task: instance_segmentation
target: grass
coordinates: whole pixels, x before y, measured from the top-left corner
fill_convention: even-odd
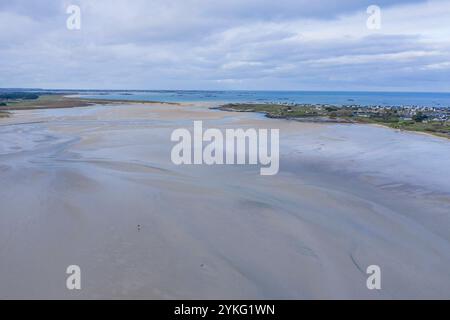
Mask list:
[[[30,109],[53,108],[58,108],[84,106],[90,105],[87,102],[80,99],[75,99],[67,98],[62,95],[51,95],[43,95],[38,98],[33,100],[25,99],[10,100],[6,101],[6,106],[0,106],[0,110],[25,110]]]
[[[313,106],[305,105],[301,108],[294,108],[286,106],[275,105],[269,104],[229,104],[219,108],[219,109],[236,111],[243,112],[256,112],[265,113],[267,116],[275,118],[278,117],[282,118],[291,117],[313,117],[319,115]]]
[[[69,98],[63,95],[59,94],[48,94],[44,95],[40,95],[38,99],[32,100],[20,99],[14,100],[0,101],[0,111],[19,110],[43,109],[60,108],[64,108],[83,107],[97,104],[101,104],[105,105],[107,104],[126,103],[165,103],[163,102],[139,101],[98,99],[73,98]],[[175,103],[166,103],[169,104],[177,104]]]
[[[391,127],[397,129],[412,131],[422,132],[429,133],[450,138],[450,123],[446,122],[435,122],[423,123],[411,121],[402,121],[397,123],[388,125]]]

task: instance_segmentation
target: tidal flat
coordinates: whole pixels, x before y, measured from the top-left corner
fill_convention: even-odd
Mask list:
[[[210,110],[211,104],[194,103],[177,105],[120,103],[89,106],[81,108],[67,108],[11,111],[11,117],[0,119],[0,298],[173,299],[305,299],[358,298],[363,299],[450,298],[450,143],[447,139],[375,126],[355,124],[319,124],[266,118],[259,114]],[[202,120],[207,127],[280,129],[280,170],[276,176],[260,176],[258,166],[234,165],[174,165],[171,161],[171,132],[178,128],[192,128],[194,120]],[[66,290],[66,267],[77,264],[81,267],[82,290]],[[381,290],[368,290],[366,268],[377,264],[381,269]]]

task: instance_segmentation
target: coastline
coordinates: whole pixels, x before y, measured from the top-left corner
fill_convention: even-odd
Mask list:
[[[156,104],[179,105],[179,103],[154,101],[130,100],[101,99],[93,99],[74,97],[68,97],[68,95],[62,94],[54,94],[50,95],[43,95],[38,97],[40,98],[33,100],[23,100],[4,106],[0,106],[0,113],[4,112],[22,110],[54,109],[65,108],[69,108],[86,107],[96,105],[113,105],[130,103],[128,104],[147,104],[149,105]]]
[[[357,124],[367,125],[384,128],[400,132],[411,133],[436,138],[440,138],[446,140],[450,140],[450,136],[449,135],[434,133],[422,131],[411,130],[401,129],[389,126],[390,125],[375,123],[359,123]]]
[[[213,109],[230,112],[250,112],[263,114],[265,117],[273,119],[281,119],[309,123],[340,124],[351,124],[374,125],[404,132],[414,132],[441,138],[450,139],[450,131],[445,133],[429,131],[426,129],[406,126],[402,126],[398,123],[375,121],[368,118],[363,118],[343,116],[331,117],[327,115],[313,116],[309,115],[293,116],[281,113],[279,109],[286,108],[292,109],[284,105],[262,104],[254,104],[238,103],[236,104],[227,104],[217,107],[210,108]]]
[[[12,116],[11,111],[36,110],[49,109],[74,108],[79,108],[100,105],[144,104],[145,105],[171,105],[175,106],[186,105],[192,105],[192,103],[170,102],[160,101],[107,99],[89,98],[71,97],[67,94],[52,94],[50,95],[41,95],[37,100],[23,100],[13,104],[5,106],[0,106],[0,118],[7,118]],[[402,132],[408,132],[442,138],[449,140],[450,134],[446,134],[435,132],[429,132],[422,130],[415,130],[402,127],[400,128],[388,123],[384,123],[365,121],[367,119],[353,119],[321,117],[292,117],[288,115],[283,116],[275,115],[271,111],[243,110],[239,109],[239,105],[249,105],[244,103],[236,103],[231,107],[227,104],[222,104],[218,106],[210,107],[208,109],[230,112],[248,112],[259,113],[270,119],[279,119],[295,121],[306,123],[329,124],[357,124],[378,126]]]

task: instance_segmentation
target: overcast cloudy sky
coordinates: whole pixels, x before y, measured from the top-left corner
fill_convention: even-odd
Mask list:
[[[78,88],[99,89],[219,89],[332,90],[450,91],[450,0],[370,0],[313,0],[56,0],[0,0],[0,87]],[[67,7],[72,4],[81,7],[81,30],[67,30]],[[374,4],[381,8],[381,30],[367,29],[367,7]]]

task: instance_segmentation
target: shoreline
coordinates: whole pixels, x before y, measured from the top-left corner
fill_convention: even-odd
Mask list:
[[[99,99],[70,97],[66,94],[49,94],[40,96],[34,100],[22,100],[6,106],[0,106],[0,119],[10,118],[13,114],[9,111],[41,110],[52,109],[77,108],[88,107],[98,105],[138,104],[151,105],[167,105],[180,106],[184,104],[180,102],[150,101],[138,100]],[[340,117],[332,118],[325,116],[310,116],[298,117],[286,115],[275,114],[270,111],[251,109],[239,109],[240,106],[274,106],[271,104],[260,104],[234,103],[210,107],[207,109],[231,112],[245,112],[258,113],[263,115],[269,119],[279,119],[288,120],[305,123],[326,124],[355,124],[379,126],[385,128],[406,132],[418,133],[423,135],[442,138],[450,141],[450,134],[435,132],[429,132],[425,130],[417,130],[397,127],[392,124],[367,121],[369,119],[349,119]],[[282,105],[277,105],[278,108],[287,107]]]
[[[93,99],[85,98],[69,97],[66,95],[57,95],[43,95],[34,100],[23,100],[4,106],[0,106],[0,117],[2,117],[2,113],[6,114],[10,111],[14,111],[48,109],[73,108],[82,107],[87,107],[97,105],[112,105],[129,103],[130,104],[147,104],[152,105],[156,104],[175,105],[182,105],[177,103],[158,101],[125,100],[105,99]]]
[[[428,131],[425,129],[419,129],[415,130],[412,128],[408,129],[408,127],[400,127],[399,123],[387,123],[371,120],[368,118],[356,118],[351,119],[344,117],[336,117],[332,118],[326,115],[317,115],[313,116],[309,115],[295,116],[284,115],[280,112],[280,108],[284,108],[288,107],[283,105],[261,104],[254,104],[238,103],[236,104],[223,105],[218,107],[213,107],[210,109],[231,112],[247,112],[263,114],[266,118],[273,119],[279,119],[295,121],[305,123],[328,124],[350,124],[373,125],[400,131],[401,132],[412,132],[430,136],[442,138],[450,140],[450,133],[445,133]],[[253,108],[248,109],[246,108],[253,106]],[[275,114],[276,111],[279,114]]]

